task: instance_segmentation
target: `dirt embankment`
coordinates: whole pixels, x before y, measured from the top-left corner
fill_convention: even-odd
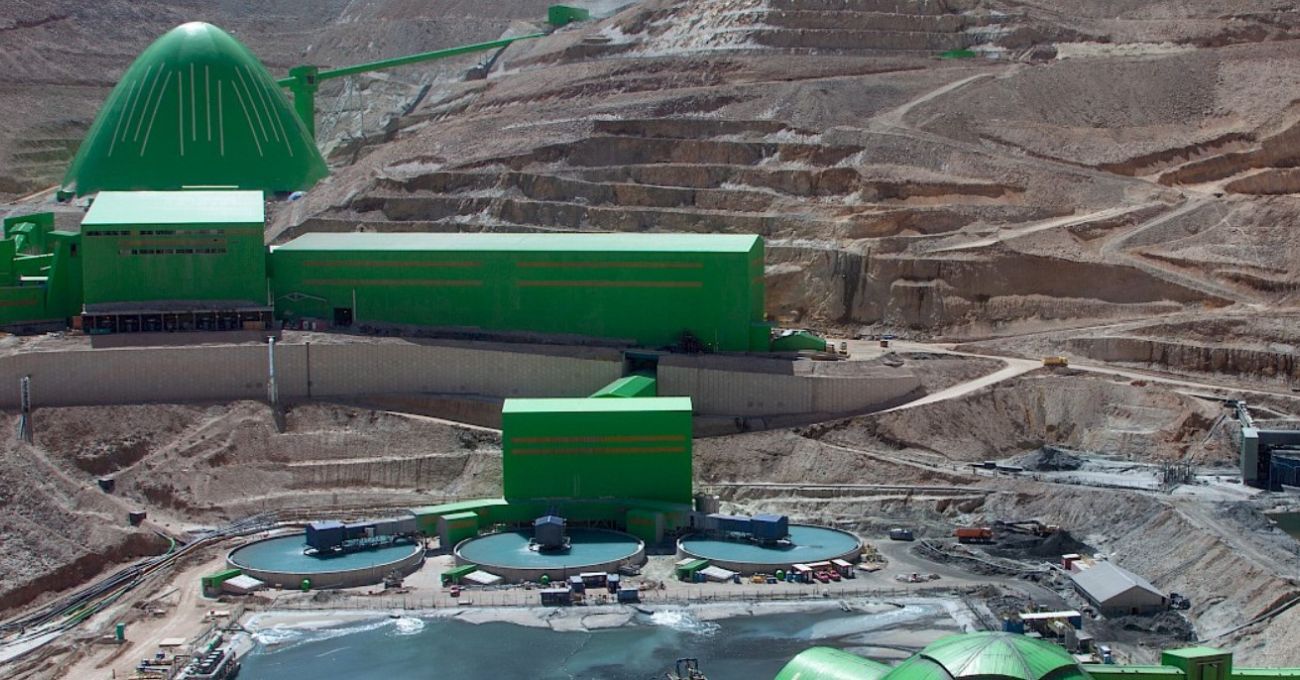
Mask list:
[[[58,591],[86,581],[105,568],[160,549],[154,534],[127,526],[127,509],[144,509],[160,521],[211,522],[282,508],[392,507],[496,492],[500,483],[499,434],[434,421],[330,404],[300,404],[288,410],[285,433],[277,433],[269,409],[263,404],[244,402],[230,404],[55,408],[35,411],[35,446],[10,442],[0,456],[0,527],[6,548],[0,556],[0,609],[19,605],[41,594]],[[107,494],[96,485],[97,477],[113,477],[115,488]],[[14,432],[13,417],[0,424]]]
[[[1036,374],[1009,380],[963,398],[895,412],[852,419],[846,425],[827,432],[825,440],[850,444],[872,442],[897,450],[912,449],[949,461],[968,462],[996,459],[1036,450],[1046,445],[1113,454],[1136,460],[1176,460],[1190,454],[1199,462],[1227,462],[1233,457],[1233,444],[1221,432],[1202,445],[1219,411],[1216,406],[1153,386],[1138,386],[1080,374]]]

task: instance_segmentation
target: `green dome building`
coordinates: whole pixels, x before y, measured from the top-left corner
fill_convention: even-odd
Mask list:
[[[1059,646],[1013,633],[987,632],[954,635],[942,638],[893,668],[842,651],[826,648],[812,648],[796,656],[775,676],[778,680],[1092,680],[1071,655]]]
[[[216,26],[198,21],[181,25],[159,38],[136,59],[107,99],[77,153],[63,181],[63,191],[83,195],[103,190],[173,190],[188,187],[215,186],[278,192],[308,189],[329,173],[311,136],[263,65],[243,44]]]

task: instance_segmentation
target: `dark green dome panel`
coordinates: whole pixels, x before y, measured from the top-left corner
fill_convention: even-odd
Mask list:
[[[1087,680],[1088,676],[1065,650],[1056,645],[1017,634],[996,632],[947,636],[927,646],[917,657],[934,663],[954,679],[969,678],[1003,678],[1009,680]],[[906,663],[897,667],[887,680],[931,680],[932,673],[905,673]]]
[[[212,24],[193,22],[177,27],[157,40],[136,59],[107,99],[65,176],[63,188],[81,195],[102,190],[168,190],[191,186],[229,186],[267,191],[307,190],[329,172],[308,131],[261,62],[240,42]]]

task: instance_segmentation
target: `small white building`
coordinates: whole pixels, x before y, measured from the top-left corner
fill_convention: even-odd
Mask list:
[[[221,587],[224,592],[240,595],[249,594],[265,588],[267,586],[261,581],[248,575],[239,575],[224,581]]]
[[[1144,614],[1166,609],[1168,602],[1167,597],[1147,580],[1111,562],[1103,561],[1071,574],[1075,589],[1100,612],[1107,615]]]

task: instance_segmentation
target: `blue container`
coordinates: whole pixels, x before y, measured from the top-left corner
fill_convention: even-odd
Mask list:
[[[1011,633],[1023,634],[1025,630],[1024,621],[1018,618],[1014,619],[1006,618],[1003,621],[1003,631]]]
[[[581,576],[575,575],[568,578],[568,582],[571,590],[575,593],[586,593],[586,585]]]
[[[620,603],[635,603],[639,602],[639,590],[633,587],[625,587],[619,589],[617,593],[617,601]]]
[[[336,521],[321,521],[308,524],[306,530],[306,542],[309,547],[318,551],[329,551],[342,546],[345,539],[344,523]]]
[[[761,514],[753,517],[751,521],[752,532],[755,538],[762,540],[768,540],[773,541],[785,538],[789,535],[788,524],[788,517],[783,515]]]
[[[715,513],[706,516],[706,529],[714,531],[734,533],[751,533],[751,517],[727,515],[719,513]]]
[[[345,540],[354,540],[366,538],[374,535],[375,522],[368,522],[351,523],[343,525],[343,535]]]

